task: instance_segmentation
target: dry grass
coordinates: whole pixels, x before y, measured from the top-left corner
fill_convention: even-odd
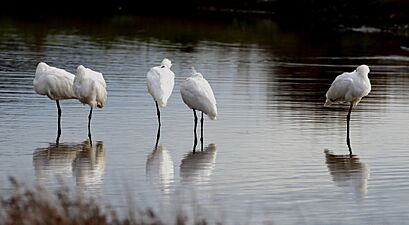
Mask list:
[[[107,206],[100,204],[94,199],[85,197],[80,194],[71,192],[68,188],[63,185],[56,191],[51,193],[40,187],[29,188],[24,185],[13,178],[9,178],[12,185],[12,192],[6,196],[0,195],[0,225],[94,225],[166,225],[171,224],[180,225],[184,225],[188,223],[187,217],[182,215],[177,215],[175,221],[162,221],[150,208],[142,212],[139,211],[129,210],[129,214],[123,218],[119,218],[115,210]],[[197,220],[192,223],[198,225],[205,225],[209,223],[204,220]]]

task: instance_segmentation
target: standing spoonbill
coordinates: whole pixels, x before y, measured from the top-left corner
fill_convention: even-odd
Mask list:
[[[76,96],[73,90],[73,83],[75,76],[65,70],[50,66],[43,62],[40,62],[36,68],[35,77],[33,83],[34,88],[35,92],[41,95],[47,95],[51,100],[55,100],[57,105],[58,113],[58,126],[56,143],[58,146],[61,133],[61,109],[60,105],[59,100],[70,99],[76,99]]]
[[[183,100],[186,105],[193,110],[194,118],[194,142],[193,151],[194,153],[196,148],[197,142],[197,135],[196,131],[197,125],[197,119],[196,110],[201,111],[201,149],[203,152],[203,113],[205,113],[211,120],[215,120],[217,115],[216,99],[215,98],[212,89],[207,80],[203,78],[202,74],[197,72],[193,67],[191,77],[187,78],[181,85],[180,91]]]
[[[158,120],[158,128],[155,149],[157,148],[160,136],[160,129],[161,125],[160,116],[160,111],[159,107],[166,107],[168,99],[172,93],[174,86],[174,81],[175,75],[170,69],[172,65],[171,61],[165,57],[162,61],[160,66],[156,66],[151,68],[147,74],[147,83],[148,91],[151,95],[155,102]]]
[[[371,71],[367,65],[362,65],[352,72],[346,72],[336,77],[326,94],[326,101],[324,106],[327,107],[334,103],[349,103],[350,105],[347,117],[347,139],[346,139],[350,154],[352,156],[352,150],[350,144],[349,130],[350,116],[352,109],[352,107],[357,105],[363,97],[367,96],[371,90],[371,85],[367,74]]]
[[[102,73],[97,72],[83,66],[79,64],[77,71],[74,81],[74,87],[73,85],[74,92],[80,102],[84,104],[88,104],[90,107],[90,112],[88,118],[88,136],[90,140],[92,146],[91,131],[90,126],[93,108],[97,107],[101,109],[104,105],[107,97],[106,84],[104,79]]]

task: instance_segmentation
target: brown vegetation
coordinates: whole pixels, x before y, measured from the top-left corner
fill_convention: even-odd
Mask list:
[[[52,193],[39,186],[33,188],[29,188],[15,180],[14,178],[9,178],[12,185],[12,193],[7,194],[7,196],[0,195],[0,225],[94,225],[160,225],[169,224],[182,225],[187,224],[188,218],[182,215],[175,216],[175,221],[162,221],[150,208],[142,212],[135,210],[129,210],[128,216],[124,216],[124,218],[120,218],[115,210],[108,206],[101,204],[92,198],[87,198],[78,193],[72,193],[67,187],[63,185]],[[204,225],[209,223],[203,220],[198,220],[193,222],[196,225]]]

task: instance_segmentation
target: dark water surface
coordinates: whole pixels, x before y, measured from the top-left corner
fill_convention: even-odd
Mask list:
[[[279,224],[405,224],[409,219],[409,93],[409,52],[404,49],[409,45],[403,38],[381,33],[349,32],[300,32],[284,30],[269,21],[243,22],[235,21],[227,23],[194,21],[149,19],[132,21],[122,18],[106,23],[53,22],[41,23],[26,23],[7,21],[0,22],[0,189],[8,190],[7,177],[11,175],[29,184],[39,183],[50,188],[59,187],[56,176],[62,177],[69,186],[81,187],[87,195],[99,197],[123,212],[133,202],[140,207],[152,207],[166,219],[179,210],[204,215],[211,221],[221,221],[226,224],[258,224],[269,221]],[[55,102],[34,92],[32,86],[36,64],[41,61],[74,72],[79,63],[103,73],[108,87],[108,98],[106,107],[94,111],[92,125],[93,147],[87,141],[87,117],[89,108],[74,100],[61,101],[62,111],[62,135],[58,149],[54,144],[57,126],[57,113]],[[193,125],[192,112],[183,104],[179,90],[181,82],[189,75],[192,66],[202,73],[212,86],[218,103],[219,114],[217,122],[205,119],[205,151],[192,155]],[[335,76],[345,71],[351,71],[361,64],[368,64],[371,69],[372,92],[353,110],[351,122],[351,139],[354,157],[344,156],[349,152],[345,143],[347,107],[324,108],[325,93]],[[162,109],[162,132],[159,149],[154,150],[157,125],[155,106],[146,88],[146,72],[165,57],[171,58],[176,76],[175,88],[166,108]]]

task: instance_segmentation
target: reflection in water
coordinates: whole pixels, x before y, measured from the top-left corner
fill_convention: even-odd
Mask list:
[[[169,153],[166,148],[162,145],[161,145],[154,149],[152,153],[148,155],[146,166],[146,175],[151,181],[155,182],[159,182],[162,191],[166,193],[170,193],[172,185],[174,181],[174,167],[172,159]]]
[[[90,145],[89,141],[84,141],[81,151],[77,152],[77,155],[73,163],[73,173],[76,179],[77,185],[81,187],[88,187],[93,188],[100,187],[103,182],[104,173],[105,169],[105,156],[104,147],[102,142],[97,142],[96,147]]]
[[[155,144],[155,149],[159,148],[158,147],[159,139],[160,139],[160,135],[161,125],[159,124],[158,126],[156,139]]]
[[[72,177],[72,165],[76,157],[77,151],[81,150],[81,144],[68,144],[60,143],[58,146],[54,143],[50,143],[48,147],[44,148],[38,148],[34,151],[33,156],[33,161],[35,172],[36,177],[38,182],[42,184],[50,184],[55,182],[56,177],[67,178]]]
[[[70,144],[60,143],[58,146],[54,144],[49,144],[49,146],[45,148],[39,148],[34,151],[33,156],[33,163],[37,180],[40,184],[49,185],[55,183],[58,177],[65,179],[68,178],[75,177],[77,185],[83,187],[93,187],[102,185],[105,163],[104,148],[102,142],[98,142],[94,147],[91,146],[89,141],[87,140],[79,144],[78,143]]]
[[[363,197],[367,194],[368,186],[369,170],[364,163],[360,162],[359,158],[354,155],[334,155],[327,149],[324,151],[326,159],[326,163],[329,171],[333,179],[337,186],[341,187],[345,187],[353,190],[354,194],[359,197]]]
[[[183,182],[193,183],[199,185],[208,183],[214,169],[216,160],[216,144],[209,144],[204,151],[198,152],[192,152],[188,154],[182,159],[180,167],[180,175]]]
[[[80,61],[106,72],[110,88],[114,95],[106,112],[98,116],[101,140],[110,139],[103,146],[116,146],[108,150],[119,157],[109,157],[107,152],[103,187],[105,200],[126,214],[127,203],[120,193],[124,184],[147,206],[171,205],[180,200],[181,204],[190,203],[190,193],[204,209],[225,208],[226,217],[244,221],[250,217],[256,219],[248,224],[264,223],[267,214],[280,224],[295,224],[301,220],[305,223],[324,224],[342,214],[341,220],[349,224],[376,224],[379,220],[391,224],[405,224],[407,212],[408,180],[409,129],[402,121],[409,121],[409,65],[409,52],[399,49],[402,45],[408,47],[407,37],[398,37],[385,33],[372,35],[347,32],[317,33],[282,29],[267,21],[255,21],[229,20],[222,24],[215,20],[202,23],[196,20],[189,21],[153,18],[153,23],[137,18],[141,26],[134,26],[125,19],[116,23],[72,21],[71,25],[52,20],[50,24],[5,20],[0,23],[0,124],[0,178],[14,173],[21,180],[32,180],[26,170],[36,167],[34,179],[55,180],[56,173],[66,177],[69,185],[75,185],[76,177],[81,175],[72,168],[78,152],[59,153],[58,149],[26,158],[27,149],[49,146],[45,141],[55,142],[55,124],[49,121],[50,117],[57,119],[55,103],[34,94],[32,87],[33,71],[37,63],[44,60],[55,66],[74,69]],[[188,74],[191,65],[199,65],[217,92],[224,118],[211,128],[209,135],[218,139],[217,145],[227,147],[222,149],[223,154],[235,157],[221,157],[219,148],[216,169],[206,164],[210,175],[206,178],[204,166],[189,162],[190,156],[180,165],[189,148],[183,140],[189,140],[190,123],[185,118],[192,115],[185,109],[179,95],[167,110],[166,145],[174,161],[174,179],[170,194],[160,191],[159,178],[157,185],[149,183],[145,169],[148,154],[153,151],[156,126],[151,98],[146,93],[146,71],[158,57],[170,56],[178,63],[175,68],[176,74]],[[372,155],[367,160],[359,157],[369,167],[376,164],[380,171],[375,182],[371,182],[363,204],[356,204],[353,186],[339,187],[337,183],[353,183],[335,162],[327,167],[321,146],[332,146],[343,151],[346,108],[338,107],[329,112],[323,108],[324,95],[335,75],[363,63],[372,65],[374,74],[371,79],[374,91],[354,112],[353,135],[361,150],[370,149]],[[84,110],[76,101],[68,101],[62,106],[67,109],[67,118],[72,118],[63,131],[69,141],[79,137],[78,128],[84,125]],[[132,180],[121,182],[117,175],[131,173]],[[273,149],[255,154],[254,149]],[[350,171],[349,176],[357,177],[359,173]],[[199,188],[195,182],[208,182]],[[343,223],[338,220],[331,223]]]

